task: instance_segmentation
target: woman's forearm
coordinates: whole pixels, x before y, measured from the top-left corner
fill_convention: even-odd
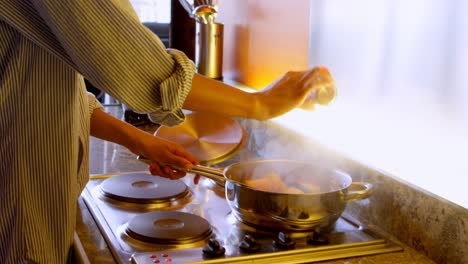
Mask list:
[[[265,120],[282,115],[298,107],[309,110],[313,110],[315,103],[322,103],[316,99],[315,91],[324,87],[333,86],[333,80],[327,69],[323,67],[317,67],[310,70],[295,72],[287,72],[264,89],[251,93],[239,89],[218,81],[213,80],[196,73],[192,81],[192,87],[183,105],[185,109],[215,113],[235,117],[251,118],[261,120]],[[327,97],[327,103],[335,97],[335,90]]]
[[[233,117],[239,117],[260,119],[262,118],[258,115],[260,112],[259,105],[256,94],[247,92],[236,88],[219,81],[214,80],[198,74],[195,74],[192,84],[192,88],[187,98],[184,103],[183,107],[188,110],[208,112],[225,115]]]
[[[91,135],[98,138],[118,144],[126,147],[131,149],[134,144],[134,139],[137,138],[139,133],[147,133],[140,130],[127,123],[122,121],[103,111],[99,109],[95,109],[92,115],[91,120]]]

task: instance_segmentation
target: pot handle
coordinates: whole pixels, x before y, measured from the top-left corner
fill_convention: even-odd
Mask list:
[[[362,200],[367,198],[372,194],[373,190],[373,185],[369,183],[363,182],[352,182],[348,188],[347,191],[344,196],[344,201],[348,202],[353,201]]]
[[[225,185],[226,179],[224,176],[223,170],[206,166],[196,165],[190,170],[184,170],[187,172],[191,173],[198,174],[205,177],[210,179],[223,186]]]
[[[196,165],[191,169],[187,169],[178,167],[171,164],[163,163],[160,164],[162,165],[169,166],[177,170],[200,175],[210,179],[223,186],[225,185],[226,179],[224,176],[223,170],[206,166]],[[146,158],[142,156],[138,156],[137,159],[148,164],[151,162]]]

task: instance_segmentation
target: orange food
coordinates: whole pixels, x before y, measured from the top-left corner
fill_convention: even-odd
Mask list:
[[[281,192],[281,190],[283,190],[287,189],[287,187],[281,179],[280,176],[273,172],[272,172],[259,179],[253,179],[247,180],[243,183],[250,187],[258,190],[270,192]]]
[[[254,189],[262,191],[280,193],[293,194],[320,193],[320,187],[313,184],[300,183],[296,186],[291,186],[285,183],[279,175],[274,172],[269,172],[269,173],[260,178],[244,180],[242,183]]]

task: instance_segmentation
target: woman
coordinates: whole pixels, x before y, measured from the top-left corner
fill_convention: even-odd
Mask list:
[[[212,112],[226,115],[264,120],[280,115],[297,107],[311,107],[307,95],[322,81],[319,68],[303,72],[287,73],[265,89],[256,93],[247,93],[196,74],[194,64],[182,53],[175,50],[166,50],[159,39],[139,22],[127,1],[116,1],[2,0],[0,11],[0,171],[0,263],[64,263],[68,260],[75,227],[76,201],[88,178],[88,147],[90,134],[125,145],[137,154],[143,154],[152,161],[152,171],[166,177],[178,178],[184,174],[158,165],[168,160],[181,167],[191,167],[198,161],[179,146],[137,131],[109,117],[101,111],[97,101],[86,93],[83,76],[95,85],[137,112],[149,114],[152,120],[167,125],[176,125],[184,120],[182,109]],[[128,131],[139,136],[129,136]]]

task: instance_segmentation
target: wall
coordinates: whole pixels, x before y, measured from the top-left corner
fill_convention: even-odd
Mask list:
[[[219,14],[217,20],[225,25],[224,44],[224,59],[223,70],[225,78],[234,80],[255,88],[262,88],[270,83],[289,70],[306,70],[308,65],[310,1],[306,0],[283,1],[275,0],[224,0],[219,2]]]

